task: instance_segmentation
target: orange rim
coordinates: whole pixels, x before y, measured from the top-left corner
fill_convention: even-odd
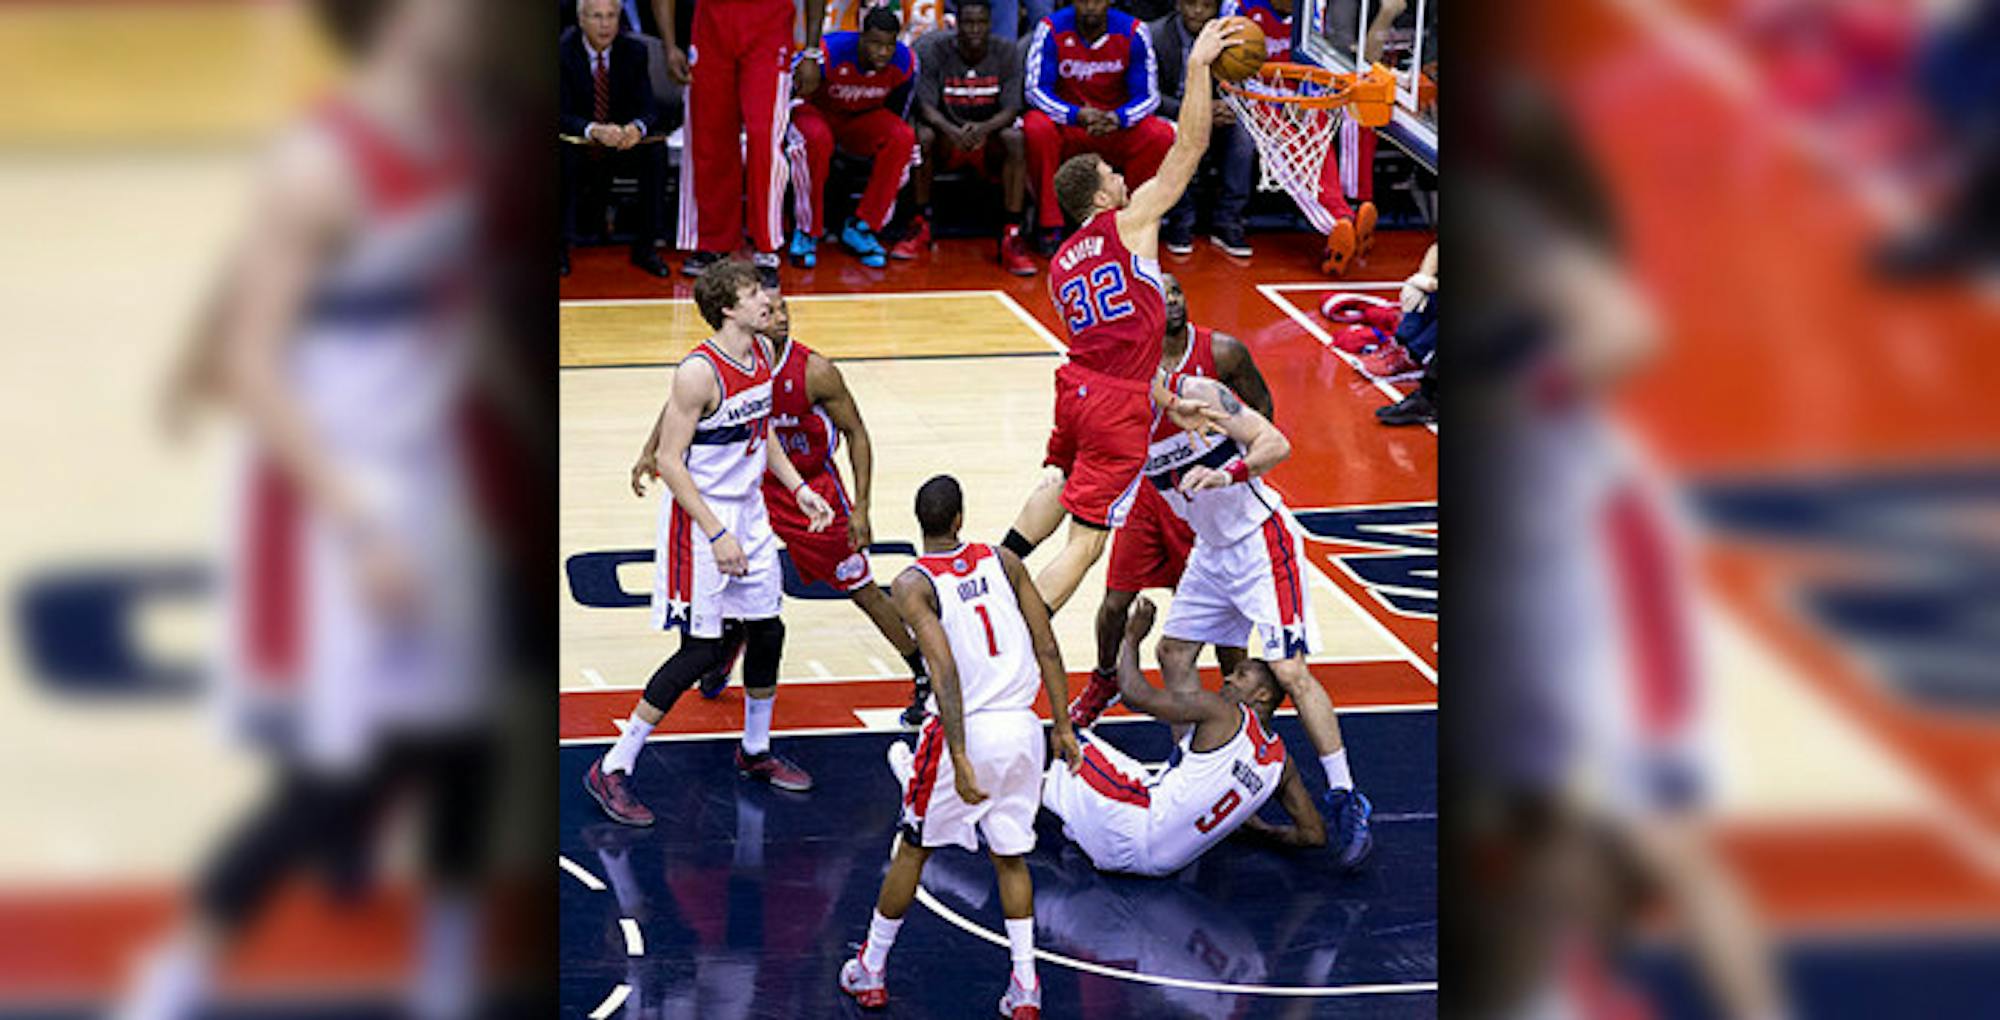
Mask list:
[[[1245,89],[1238,83],[1218,82],[1221,88],[1244,98],[1264,102],[1286,104],[1308,108],[1329,108],[1345,104],[1353,87],[1353,77],[1314,66],[1287,62],[1267,62],[1253,75],[1257,80],[1290,86],[1290,91],[1276,94]],[[1308,83],[1331,90],[1320,94],[1306,95],[1297,91],[1297,86]]]

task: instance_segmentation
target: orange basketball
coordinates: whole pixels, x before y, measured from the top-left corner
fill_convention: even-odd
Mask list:
[[[1235,23],[1241,26],[1232,39],[1230,45],[1226,45],[1211,67],[1214,76],[1225,82],[1239,83],[1255,75],[1267,59],[1266,36],[1249,17],[1233,16],[1222,20],[1227,24]]]

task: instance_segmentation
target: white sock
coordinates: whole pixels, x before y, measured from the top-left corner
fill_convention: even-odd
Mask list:
[[[1010,918],[1004,920],[1010,947],[1014,978],[1024,989],[1035,989],[1037,981],[1034,964],[1033,917],[1016,919]]]
[[[865,968],[872,972],[883,971],[889,953],[904,919],[888,919],[876,911],[872,917],[867,938],[862,951],[862,962]]]
[[[1346,750],[1342,748],[1320,757],[1327,779],[1329,787],[1336,790],[1351,789],[1355,785],[1349,768]]]
[[[192,1015],[206,997],[210,974],[210,962],[191,939],[179,939],[155,951],[142,963],[130,996],[113,1015],[119,1020],[175,1020]]]
[[[412,1015],[423,1020],[457,1020],[474,1015],[475,988],[479,959],[480,910],[474,896],[460,892],[438,893],[428,899],[424,913],[419,974],[412,998]]]
[[[744,732],[741,744],[744,752],[750,756],[768,752],[770,744],[770,726],[775,694],[772,698],[746,698]]]
[[[654,728],[654,724],[643,720],[636,707],[618,740],[604,756],[602,770],[607,773],[616,772],[632,773],[637,757]]]

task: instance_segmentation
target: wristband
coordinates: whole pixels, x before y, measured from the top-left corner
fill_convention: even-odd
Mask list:
[[[791,67],[795,68],[805,61],[809,60],[819,63],[823,63],[823,51],[818,48],[808,48],[796,52],[791,59]]]
[[[809,482],[805,480],[801,480],[798,484],[790,489],[790,494],[796,497],[801,490],[809,487]]]
[[[713,535],[709,537],[709,541],[713,544],[729,534],[726,526]]]
[[[1244,483],[1248,481],[1251,475],[1246,462],[1240,458],[1230,462],[1224,469],[1234,483]]]

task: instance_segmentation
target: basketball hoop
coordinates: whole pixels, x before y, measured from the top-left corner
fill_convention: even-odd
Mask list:
[[[1303,210],[1316,208],[1322,170],[1331,143],[1344,117],[1352,116],[1364,127],[1377,128],[1388,124],[1396,84],[1393,74],[1378,64],[1361,74],[1335,72],[1310,65],[1267,61],[1254,76],[1241,83],[1220,82],[1225,98],[1252,136],[1261,157],[1260,190],[1288,192]]]

